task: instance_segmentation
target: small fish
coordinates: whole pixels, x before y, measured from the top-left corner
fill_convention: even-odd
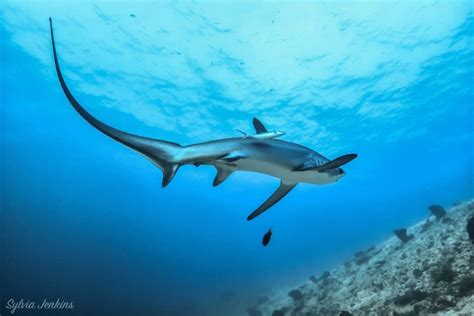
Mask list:
[[[134,14],[130,14],[130,18],[131,17],[135,18],[136,16]]]
[[[270,241],[272,234],[272,229],[270,228],[267,233],[266,232],[264,236],[263,237],[262,242],[263,246],[267,246]]]

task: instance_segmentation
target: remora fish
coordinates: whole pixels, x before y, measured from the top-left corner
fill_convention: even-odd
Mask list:
[[[235,171],[248,171],[266,174],[281,179],[280,185],[277,189],[264,203],[248,216],[246,220],[251,220],[265,211],[283,198],[300,182],[314,184],[328,184],[336,181],[345,175],[344,171],[339,167],[356,158],[357,154],[348,154],[331,161],[317,152],[303,146],[290,142],[271,138],[267,139],[249,138],[232,138],[222,139],[184,146],[172,142],[139,136],[118,130],[98,120],[83,108],[71,93],[62,75],[58,60],[54,38],[52,22],[50,17],[50,28],[54,61],[59,82],[68,100],[75,110],[91,125],[106,135],[115,140],[142,154],[154,163],[163,172],[162,187],[167,186],[182,165],[192,164],[196,166],[203,165],[212,165],[218,170],[212,185],[217,186],[227,179]]]
[[[268,131],[262,123],[257,118],[253,118],[253,124],[256,131],[256,135],[249,135],[242,131],[238,129],[236,130],[238,131],[244,135],[244,138],[251,137],[249,138],[260,139],[268,139],[280,137],[286,134],[284,133],[286,132],[278,131]]]

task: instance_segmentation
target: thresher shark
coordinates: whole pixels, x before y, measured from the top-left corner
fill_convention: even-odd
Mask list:
[[[211,165],[215,167],[217,172],[212,185],[217,186],[222,183],[235,171],[247,171],[261,173],[281,179],[280,184],[276,191],[260,206],[248,216],[246,220],[251,220],[261,214],[283,198],[299,183],[322,184],[334,183],[346,174],[340,167],[356,158],[357,154],[346,154],[335,159],[330,160],[313,150],[298,144],[278,139],[285,133],[278,131],[268,131],[258,119],[254,118],[253,123],[256,134],[239,137],[221,139],[195,144],[183,146],[173,142],[145,137],[125,132],[112,127],[97,119],[81,106],[70,91],[65,81],[60,68],[55,44],[52,23],[50,17],[50,28],[55,67],[60,84],[69,102],[82,118],[102,133],[132,149],[142,154],[154,163],[163,172],[162,187],[167,186],[173,178],[180,167],[184,165]]]

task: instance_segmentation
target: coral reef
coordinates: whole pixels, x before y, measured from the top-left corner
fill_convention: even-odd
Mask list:
[[[474,307],[474,246],[471,241],[474,212],[474,200],[453,207],[442,216],[442,220],[425,220],[408,229],[410,242],[404,242],[394,237],[377,246],[355,253],[354,259],[329,272],[325,272],[320,276],[311,276],[309,281],[296,289],[291,290],[286,297],[274,297],[264,302],[257,303],[249,314],[254,315],[290,316],[329,315],[385,315],[389,316],[404,315],[455,315],[464,316],[473,315]]]

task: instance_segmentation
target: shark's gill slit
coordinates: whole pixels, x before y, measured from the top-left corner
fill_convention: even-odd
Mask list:
[[[178,152],[182,147],[176,143],[144,137],[124,132],[114,128],[104,123],[97,119],[84,109],[71,93],[64,79],[59,65],[54,37],[52,22],[52,18],[49,18],[54,61],[57,74],[60,84],[67,98],[76,111],[91,125],[106,135],[119,142],[143,154],[162,170],[163,174],[162,186],[164,187],[169,184],[179,168],[179,163],[176,159]]]

